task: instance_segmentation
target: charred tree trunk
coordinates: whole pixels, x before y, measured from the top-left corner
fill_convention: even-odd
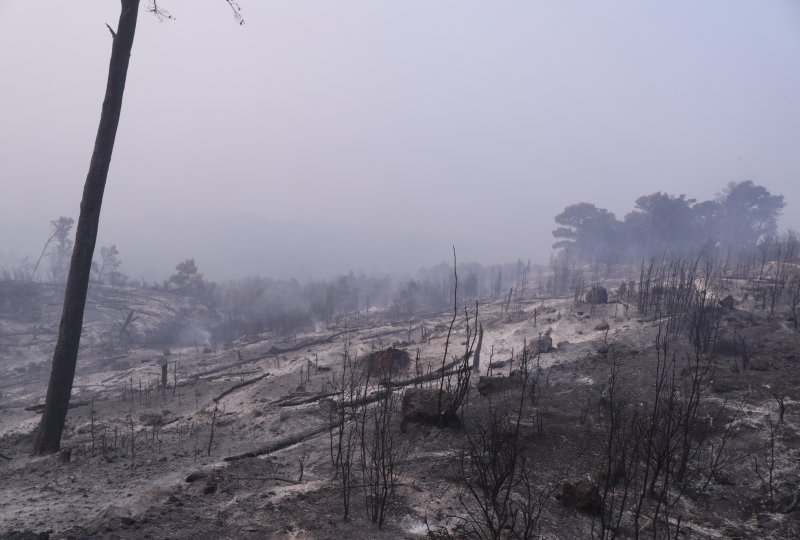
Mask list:
[[[478,339],[474,354],[473,363],[473,370],[476,374],[480,372],[480,354],[482,345],[483,335],[483,328],[481,323],[479,329]]]
[[[117,32],[111,31],[113,40],[106,91],[94,148],[84,188],[77,228],[74,248],[69,271],[58,338],[54,353],[45,406],[33,446],[34,455],[58,452],[66,418],[75,372],[91,266],[97,235],[102,200],[120,115],[127,73],[137,20],[139,0],[121,0],[121,10]]]

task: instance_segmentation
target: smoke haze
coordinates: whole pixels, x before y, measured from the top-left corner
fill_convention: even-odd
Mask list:
[[[247,24],[238,27],[222,0],[161,2],[177,19],[162,23],[143,11],[133,51],[119,132],[106,190],[98,246],[117,244],[126,274],[163,280],[179,261],[193,256],[207,278],[226,279],[258,274],[304,278],[352,270],[406,272],[447,259],[454,243],[461,259],[487,264],[529,258],[544,263],[553,242],[554,216],[574,202],[589,201],[623,216],[639,195],[661,191],[710,199],[730,181],[752,180],[787,198],[781,226],[799,228],[800,173],[800,6],[793,2],[555,3],[421,2],[241,2]],[[76,217],[100,112],[111,43],[105,23],[115,24],[120,4],[106,1],[50,2],[0,2],[0,62],[5,74],[0,90],[0,179],[4,189],[0,204],[0,266],[37,256],[49,232],[49,221],[62,215]]]

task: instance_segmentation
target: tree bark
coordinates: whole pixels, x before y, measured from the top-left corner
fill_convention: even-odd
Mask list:
[[[68,276],[58,340],[55,348],[44,410],[34,442],[33,454],[56,453],[60,448],[60,442],[66,419],[76,366],[92,260],[96,242],[102,200],[119,120],[131,49],[133,44],[138,12],[139,0],[121,0],[121,9],[117,32],[112,32],[113,42],[106,90],[98,129],[89,169],[85,182],[73,253]]]

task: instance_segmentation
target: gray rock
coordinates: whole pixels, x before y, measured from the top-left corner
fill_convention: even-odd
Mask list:
[[[716,377],[711,383],[711,387],[714,392],[719,393],[726,393],[742,389],[742,384],[737,380],[733,378],[729,377]]]
[[[778,528],[781,524],[780,517],[776,515],[765,512],[757,515],[758,526],[763,529],[770,530]]]
[[[748,369],[754,371],[767,371],[770,366],[769,362],[764,358],[752,358],[748,363]]]
[[[518,377],[513,377],[495,376],[491,377],[485,376],[481,376],[476,386],[479,393],[483,396],[504,392],[521,383],[522,379]]]
[[[125,525],[132,525],[135,521],[132,516],[130,510],[116,505],[109,505],[99,514],[98,519],[103,522],[107,523],[112,522],[116,522]]]
[[[601,286],[594,286],[586,293],[585,298],[585,302],[592,304],[606,304],[608,301],[608,290]]]
[[[438,422],[442,417],[443,413],[449,409],[451,404],[450,396],[444,391],[441,392],[441,400],[439,388],[412,388],[406,390],[404,394],[401,409],[402,416],[404,421]]]
[[[599,492],[599,487],[588,479],[582,479],[573,483],[569,482],[564,482],[560,491],[556,496],[562,503],[566,507],[574,508],[580,511],[592,514],[596,514],[602,510],[602,499]]]
[[[208,477],[208,473],[203,471],[196,471],[194,472],[189,474],[186,478],[186,482],[191,483],[204,478]]]
[[[548,329],[545,333],[539,336],[536,340],[532,341],[530,345],[532,354],[545,353],[550,352],[554,350],[553,344],[552,333],[552,329]]]

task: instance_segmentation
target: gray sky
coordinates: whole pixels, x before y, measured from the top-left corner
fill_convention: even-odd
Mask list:
[[[237,26],[223,0],[161,0],[178,20],[160,23],[141,9],[121,121],[106,191],[98,245],[117,244],[127,274],[164,279],[180,259],[195,257],[201,270],[216,280],[254,274],[303,277],[353,270],[408,270],[447,259],[454,243],[461,259],[489,263],[522,259],[548,260],[554,216],[569,204],[588,200],[624,216],[637,196],[661,190],[703,199],[713,197],[727,182],[751,179],[788,198],[782,226],[800,227],[800,3],[794,1],[614,2],[365,1],[241,0],[246,25]],[[0,0],[0,183],[0,257],[37,255],[49,231],[48,221],[62,215],[76,217],[101,107],[111,43],[105,22],[115,27],[120,3],[106,0],[72,2]]]

